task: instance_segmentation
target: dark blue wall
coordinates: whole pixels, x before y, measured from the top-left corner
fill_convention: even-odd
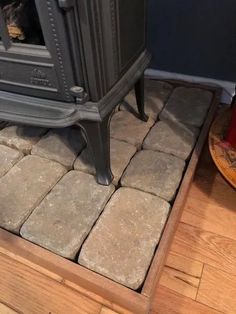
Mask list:
[[[213,78],[231,81],[236,81],[236,0],[149,0],[148,15],[148,45],[153,57],[151,67],[160,70]]]

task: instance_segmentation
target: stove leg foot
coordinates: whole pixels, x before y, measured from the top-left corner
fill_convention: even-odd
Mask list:
[[[90,121],[79,121],[78,123],[82,128],[84,132],[87,139],[88,145],[90,145],[93,156],[95,166],[96,170],[96,179],[99,184],[108,186],[113,180],[113,176],[110,167],[110,128],[109,130],[110,114],[102,122]]]
[[[145,103],[144,98],[144,73],[141,78],[139,80],[135,85],[135,92],[137,105],[140,117],[140,119],[146,122],[147,120],[148,122],[148,117],[145,113],[144,107]]]

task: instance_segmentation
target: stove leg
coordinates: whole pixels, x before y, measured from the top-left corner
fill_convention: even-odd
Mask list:
[[[113,181],[113,176],[110,167],[110,128],[109,130],[110,114],[102,122],[90,121],[79,121],[78,123],[82,128],[84,132],[87,139],[88,145],[90,145],[91,150],[93,154],[94,163],[96,170],[96,179],[99,184],[104,185],[108,185]]]
[[[144,106],[145,103],[144,98],[144,73],[141,78],[139,80],[135,85],[135,92],[137,105],[140,117],[140,119],[146,122],[147,120],[148,122],[148,117],[145,113]]]

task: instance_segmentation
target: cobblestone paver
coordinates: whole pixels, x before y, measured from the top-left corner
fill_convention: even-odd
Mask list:
[[[7,127],[0,131],[0,144],[3,144],[13,148],[15,148],[21,151],[25,154],[29,154],[30,153],[33,146],[35,144],[39,141],[41,136],[46,133],[47,130],[42,128],[34,127],[28,127],[12,125]]]
[[[159,198],[143,192],[132,189],[124,188],[120,188],[115,194],[108,203],[102,215],[83,246],[82,250],[79,257],[79,263],[94,271],[99,273],[133,289],[138,289],[142,283],[144,279],[155,249],[158,242],[169,211],[169,204],[163,200]]]
[[[120,111],[116,113],[115,113],[111,120],[111,137],[131,144],[137,147],[140,147],[145,137],[149,131],[151,126],[150,123],[147,123],[140,120],[132,114],[128,112],[124,111]],[[153,121],[152,124],[154,123]]]
[[[199,127],[202,125],[206,115],[212,99],[212,93],[208,91],[197,88],[178,87],[174,91],[170,97],[165,107],[160,116],[161,119],[168,119]]]
[[[174,197],[182,177],[185,165],[184,161],[174,156],[160,152],[156,152],[145,150],[137,153],[126,170],[121,180],[122,186],[130,187],[145,191],[156,195],[170,202]]]
[[[18,233],[21,226],[38,204],[47,194],[62,176],[66,173],[66,169],[58,163],[42,158],[34,156],[26,156],[18,163],[4,176],[0,180],[0,226],[8,230]]]
[[[9,171],[15,163],[16,164],[23,156],[23,154],[17,150],[11,148],[4,145],[0,145],[0,177],[1,177]]]
[[[120,141],[113,139],[111,139],[111,149],[110,147],[111,155],[111,169],[114,176],[113,184],[117,185],[125,169],[129,163],[130,160],[135,153],[136,151],[136,147],[130,144]],[[87,147],[76,160],[74,165],[74,169],[83,171],[91,174],[95,174],[95,169],[93,165],[92,155],[89,148]]]
[[[102,186],[97,184],[93,176],[77,171],[71,171],[57,184],[51,192],[36,209],[21,229],[21,235],[25,238],[65,257],[73,259],[79,250],[82,244],[107,202],[114,190],[114,186]]]
[[[82,150],[85,144],[85,143],[80,130],[71,128],[64,129],[56,129],[49,132],[34,146],[32,150],[32,154],[47,158],[58,162],[65,166],[66,168],[71,169],[75,160],[77,156]]]
[[[161,121],[156,124],[149,133],[144,142],[143,148],[155,151],[159,151],[174,155],[182,159],[186,160],[189,156],[196,142],[196,140],[199,130],[196,128],[189,126],[170,121]]]

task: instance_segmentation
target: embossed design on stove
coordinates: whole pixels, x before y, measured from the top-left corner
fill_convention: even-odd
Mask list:
[[[32,72],[30,80],[31,84],[36,85],[42,86],[51,87],[52,85],[47,77],[47,74],[40,69],[36,68],[32,71]]]

